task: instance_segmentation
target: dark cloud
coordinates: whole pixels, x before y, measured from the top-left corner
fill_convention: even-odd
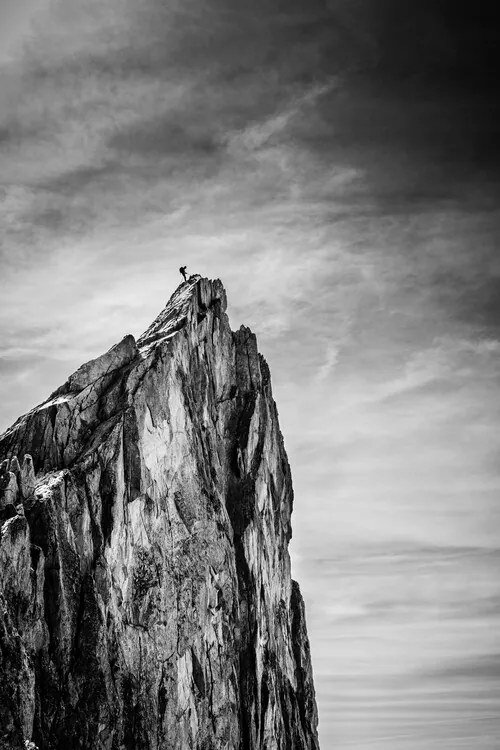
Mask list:
[[[85,28],[91,15],[97,15],[92,43],[79,41],[70,54],[71,38],[65,39],[72,28],[61,2],[52,6],[50,19],[38,35],[36,49],[32,49],[33,65],[39,76],[50,74],[66,58],[68,69],[95,70],[110,73],[155,75],[162,70],[166,78],[174,72],[207,70],[227,80],[245,76],[257,70],[266,71],[269,83],[276,74],[287,82],[310,81],[322,76],[347,70],[373,70],[406,79],[410,75],[439,75],[453,77],[483,77],[491,73],[496,37],[488,16],[481,22],[474,6],[433,0],[349,0],[332,0],[328,3],[306,0],[284,3],[273,0],[247,3],[224,0],[196,0],[183,4],[145,0],[140,7],[130,1],[121,4],[110,0],[98,16],[94,3],[89,0],[79,4],[74,22]],[[46,52],[55,41],[60,40],[61,51]]]
[[[446,279],[446,285],[440,283],[440,288],[447,290],[449,295],[453,295],[453,299],[456,315],[465,322],[474,324],[489,333],[500,337],[500,275],[482,278],[473,283],[465,284],[459,280],[455,280],[455,284],[451,286],[450,279]]]
[[[462,85],[491,85],[498,71],[500,31],[495,21],[495,9],[493,4],[483,0],[421,0],[417,3],[412,0],[357,0],[350,14],[351,23],[358,22],[374,42],[378,51],[376,66],[379,72],[397,79],[418,76],[428,80],[447,81]],[[349,17],[348,3],[339,3],[345,14]],[[331,2],[330,7],[337,7],[337,3]]]
[[[111,161],[102,164],[93,166],[83,166],[68,170],[56,175],[52,178],[40,181],[37,186],[43,190],[48,192],[59,193],[66,196],[74,194],[94,183],[101,177],[110,177],[115,173],[123,172],[123,168]]]
[[[9,140],[12,135],[11,131],[6,127],[4,126],[0,128],[0,145],[4,144]]]
[[[216,155],[221,149],[221,144],[214,133],[210,133],[210,128],[201,114],[194,112],[188,118],[185,114],[182,119],[174,115],[145,120],[135,124],[113,136],[107,143],[110,148],[131,153],[139,153],[146,156],[173,155],[195,156],[200,159]]]

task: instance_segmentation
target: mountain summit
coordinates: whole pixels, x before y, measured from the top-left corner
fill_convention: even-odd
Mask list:
[[[291,537],[292,484],[266,362],[257,351],[256,338],[245,326],[232,333],[226,313],[226,296],[222,283],[197,277],[180,285],[163,311],[137,342],[129,335],[102,356],[82,366],[42,404],[25,415],[0,437],[0,622],[0,749],[18,750],[34,745],[45,750],[318,750],[317,715],[303,604],[298,585],[291,580],[288,544]]]

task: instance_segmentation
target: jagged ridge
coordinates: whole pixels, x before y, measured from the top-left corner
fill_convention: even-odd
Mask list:
[[[302,599],[297,584],[292,585],[288,552],[293,495],[290,473],[271,390],[269,370],[249,329],[231,332],[225,312],[227,300],[221,282],[196,278],[180,285],[161,314],[136,342],[130,335],[104,355],[81,367],[45,402],[20,419],[0,439],[0,456],[6,457],[0,473],[0,514],[3,521],[0,548],[0,668],[5,679],[0,684],[0,748],[21,748],[30,738],[42,749],[206,748],[253,750],[317,749],[317,717]]]

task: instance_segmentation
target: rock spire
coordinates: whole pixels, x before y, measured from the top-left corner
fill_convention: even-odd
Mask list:
[[[288,544],[291,537],[292,484],[267,365],[249,328],[231,332],[226,313],[226,298],[222,283],[197,277],[181,284],[163,311],[138,340],[128,336],[102,356],[82,366],[42,404],[30,411],[0,436],[0,750],[24,750],[31,743],[44,750],[318,750],[317,716],[303,603],[297,583],[291,580]]]

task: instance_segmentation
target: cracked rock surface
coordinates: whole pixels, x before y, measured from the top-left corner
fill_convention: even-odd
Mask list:
[[[292,484],[266,362],[257,351],[256,338],[247,327],[232,333],[227,319],[225,292],[220,282],[197,277],[179,286],[164,310],[137,342],[129,335],[107,353],[79,368],[46,402],[24,415],[0,439],[0,750],[24,749],[30,740],[41,750],[191,750],[318,750],[317,715],[303,603],[298,585],[291,580],[288,544],[291,537]]]

